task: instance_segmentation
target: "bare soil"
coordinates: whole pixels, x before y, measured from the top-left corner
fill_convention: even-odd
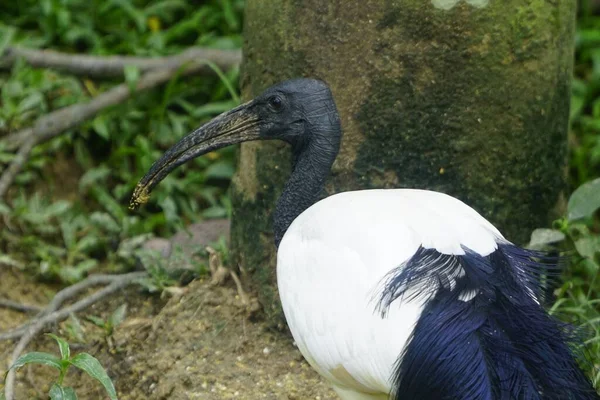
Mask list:
[[[78,317],[84,327],[84,344],[69,337],[68,322],[48,327],[47,332],[53,332],[66,338],[72,343],[72,353],[87,352],[99,358],[116,385],[121,400],[140,399],[268,399],[272,400],[333,399],[338,398],[303,359],[288,333],[274,330],[254,311],[243,305],[232,282],[228,281],[224,286],[211,286],[207,279],[195,281],[165,298],[151,295],[134,286],[93,306]],[[20,272],[0,267],[0,296],[25,303],[45,306],[59,288],[36,281]],[[47,399],[48,387],[58,374],[51,367],[31,366],[19,370],[16,399]],[[80,399],[107,399],[106,394],[97,382],[73,369],[66,378],[65,384],[74,387]],[[106,317],[124,302],[128,306],[127,317],[108,340],[101,329],[86,321],[85,315]],[[5,331],[26,321],[28,315],[0,308],[0,331]],[[45,351],[57,353],[57,348],[51,339],[42,335],[31,343],[27,351]],[[0,375],[4,373],[15,342],[0,342]]]

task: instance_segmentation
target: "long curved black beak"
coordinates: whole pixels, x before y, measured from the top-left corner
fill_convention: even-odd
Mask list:
[[[173,170],[180,165],[192,159],[212,151],[234,144],[259,139],[259,116],[250,109],[252,102],[248,102],[222,114],[185,136],[174,145],[158,160],[152,166],[147,174],[140,180],[135,189],[130,202],[130,209],[134,209],[147,202],[152,189]]]

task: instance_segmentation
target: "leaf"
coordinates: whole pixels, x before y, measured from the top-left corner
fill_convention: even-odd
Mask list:
[[[113,233],[117,233],[121,231],[122,227],[116,222],[112,216],[107,213],[101,212],[95,212],[90,215],[90,221],[95,225],[105,231]]]
[[[567,209],[568,209],[567,217],[569,221],[571,221],[591,216],[600,206],[600,177],[591,181],[585,183],[576,189],[574,193],[571,196],[569,200]]]
[[[110,378],[98,360],[94,357],[87,353],[80,353],[71,359],[70,363],[76,367],[84,371],[93,378],[99,381],[105,388],[111,400],[117,400],[117,396],[115,388]]]
[[[230,0],[223,0],[220,2],[222,7],[223,15],[230,29],[235,30],[239,29],[238,28],[238,22],[235,13],[231,4]]]
[[[585,236],[575,242],[575,246],[579,254],[582,256],[593,260],[596,253],[600,252],[600,236]]]
[[[177,206],[174,200],[170,197],[166,197],[159,203],[164,213],[165,217],[167,221],[175,221],[179,219],[179,216],[177,212]]]
[[[18,107],[17,112],[20,114],[22,114],[29,110],[33,109],[41,105],[44,101],[42,93],[38,92],[33,92],[26,97],[21,100]]]
[[[68,201],[64,200],[60,200],[55,202],[49,206],[44,210],[45,215],[48,217],[54,217],[59,216],[63,214],[72,208],[72,204]]]
[[[111,315],[109,318],[109,321],[113,327],[115,327],[119,325],[124,319],[126,314],[127,308],[127,304],[123,304],[117,308]]]
[[[9,26],[0,26],[0,55],[3,55],[7,47],[9,46],[16,31],[15,27]]]
[[[38,352],[32,352],[24,355],[18,358],[15,362],[9,369],[16,369],[20,368],[25,365],[34,363],[35,364],[40,364],[50,366],[55,368],[59,370],[62,370],[61,360],[58,357],[48,353]]]
[[[134,65],[127,65],[124,69],[125,80],[129,87],[130,93],[134,93],[136,89],[137,83],[139,80],[140,76],[140,72],[139,68]]]
[[[145,15],[165,15],[166,13],[173,12],[179,9],[185,10],[188,6],[186,1],[180,0],[165,0],[148,6],[144,11]]]
[[[91,193],[96,200],[103,206],[105,210],[109,212],[116,220],[121,221],[126,217],[124,207],[115,200],[112,195],[108,192],[106,188],[101,186],[91,186]]]
[[[73,389],[68,387],[63,387],[55,383],[50,389],[49,394],[51,400],[77,400],[77,397]]]
[[[530,241],[527,247],[533,249],[540,249],[547,245],[559,242],[565,239],[567,237],[561,231],[553,229],[542,228],[534,230],[532,233]]]
[[[76,234],[77,228],[74,223],[70,220],[63,220],[60,224],[61,231],[66,248],[70,249],[74,247],[76,243]]]
[[[66,328],[69,335],[72,339],[77,341],[81,343],[85,342],[84,334],[84,330],[78,318],[74,314],[70,314],[69,319],[66,324]]]
[[[235,101],[229,100],[225,101],[213,102],[197,106],[188,103],[182,100],[178,100],[177,104],[182,106],[186,111],[190,115],[196,119],[200,119],[214,116],[229,110],[235,107],[236,105]]]
[[[219,179],[231,179],[235,171],[234,166],[230,162],[226,161],[220,161],[210,165],[206,170],[205,173],[206,178]]]
[[[101,137],[107,141],[110,140],[110,134],[107,122],[104,116],[100,115],[99,114],[92,122],[92,126],[95,132]]]
[[[2,202],[0,202],[0,214],[5,215],[6,215],[10,214],[12,210],[11,209],[9,206]]]
[[[108,167],[103,165],[99,167],[91,169],[84,173],[84,174],[80,179],[79,183],[79,187],[80,191],[83,191],[89,187],[100,182],[103,182],[105,178],[106,178],[110,175],[111,171]]]
[[[78,241],[75,247],[75,252],[83,253],[87,254],[100,247],[101,245],[101,239],[98,235],[94,233],[90,233],[82,238]]]
[[[99,260],[93,259],[86,259],[73,266],[67,265],[62,266],[58,271],[59,276],[63,282],[74,283],[79,281],[83,279],[86,274],[97,266]]]
[[[224,207],[220,206],[212,206],[207,208],[202,212],[202,216],[209,219],[214,218],[221,218],[226,217],[227,213],[227,211]]]
[[[69,345],[67,341],[51,333],[49,333],[46,335],[52,338],[58,343],[61,355],[63,360],[68,360],[70,357],[70,350]]]
[[[91,322],[95,325],[103,329],[106,324],[106,321],[99,317],[90,315],[85,317],[87,320]]]

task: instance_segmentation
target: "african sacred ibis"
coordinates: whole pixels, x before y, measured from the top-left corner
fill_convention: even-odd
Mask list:
[[[278,248],[277,277],[280,295],[287,322],[302,354],[344,400],[409,400],[600,399],[579,367],[569,346],[570,332],[546,313],[537,298],[542,273],[535,254],[509,243],[497,229],[471,208],[453,197],[432,191],[403,189],[355,191],[337,194],[316,202],[341,145],[341,127],[332,94],[325,82],[309,79],[297,79],[274,85],[257,98],[219,116],[181,139],[157,161],[136,187],[131,206],[145,202],[151,190],[174,168],[193,158],[225,146],[249,140],[280,139],[291,144],[294,162],[292,173],[277,204],[274,216],[275,243]]]

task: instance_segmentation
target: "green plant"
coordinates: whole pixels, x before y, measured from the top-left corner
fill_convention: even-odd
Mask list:
[[[582,328],[584,332],[583,336],[589,338],[585,344],[590,358],[594,363],[600,360],[600,280],[597,276],[600,272],[600,222],[593,216],[600,207],[600,177],[582,185],[574,191],[568,202],[567,215],[554,223],[553,229],[539,229],[533,232],[530,247],[548,250],[560,250],[568,254],[569,263],[563,275],[563,284],[555,290],[556,301],[551,309],[551,312]],[[584,365],[594,377],[594,382],[600,382],[600,372],[595,365]]]
[[[126,314],[127,308],[126,304],[122,304],[106,319],[101,318],[97,316],[88,316],[85,318],[104,331],[104,335],[107,339],[112,336],[116,327],[121,324],[124,319]]]
[[[130,213],[127,208],[129,197],[140,176],[165,149],[186,133],[213,116],[235,106],[239,101],[237,93],[238,68],[219,72],[212,77],[176,77],[165,86],[145,93],[100,114],[84,125],[35,148],[4,204],[0,204],[0,246],[3,258],[43,278],[69,283],[76,282],[95,269],[121,271],[131,267],[134,261],[132,243],[139,247],[140,239],[150,232],[160,236],[170,235],[191,221],[203,218],[225,217],[231,212],[227,190],[234,168],[234,149],[223,149],[183,167],[158,188],[149,205],[140,212]],[[164,56],[178,53],[191,46],[230,49],[241,47],[241,16],[244,0],[210,0],[197,4],[176,0],[121,0],[115,1],[89,0],[26,0],[0,4],[0,50],[10,46],[54,49],[69,52],[102,55]],[[41,116],[66,105],[86,102],[115,84],[110,81],[82,79],[53,71],[33,68],[20,61],[9,71],[0,70],[0,138],[24,128]],[[10,162],[15,155],[0,145],[0,165]],[[125,81],[131,85],[139,78],[139,71],[129,68],[125,72]]]
[[[52,385],[50,389],[49,394],[51,400],[73,400],[77,399],[76,393],[72,388],[64,386],[64,380],[68,371],[71,366],[75,367],[83,371],[102,384],[111,400],[117,400],[117,395],[113,383],[100,363],[96,358],[87,353],[80,353],[71,357],[69,344],[64,339],[52,334],[47,334],[57,342],[60,350],[60,357],[48,353],[40,352],[33,352],[23,355],[17,359],[10,369],[16,369],[29,364],[38,364],[53,367],[59,371],[59,375],[56,381]]]
[[[571,152],[570,163],[571,179],[574,187],[577,187],[583,183],[600,175],[600,15],[597,9],[595,11],[591,0],[582,0],[580,5],[577,32],[575,70],[572,88],[571,109],[571,125],[570,144]]]
[[[136,251],[136,256],[145,268],[148,273],[148,277],[139,283],[150,293],[162,293],[177,284],[177,280],[169,273],[169,260],[164,258],[159,252],[151,250],[143,249]]]

